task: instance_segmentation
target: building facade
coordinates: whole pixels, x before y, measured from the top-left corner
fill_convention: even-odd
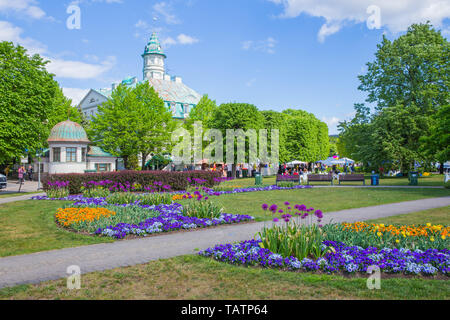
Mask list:
[[[40,163],[40,172],[52,174],[69,173],[102,172],[115,171],[117,158],[98,147],[94,146],[90,146],[90,142],[84,129],[80,124],[68,120],[55,125],[52,129],[48,140],[49,148],[44,151]],[[35,166],[34,171],[39,172],[39,162],[36,158],[33,162]]]
[[[150,84],[164,101],[165,105],[171,110],[175,119],[185,119],[188,115],[191,109],[195,107],[201,98],[201,95],[184,84],[181,77],[168,75],[165,70],[165,62],[166,56],[155,33],[153,33],[142,55],[143,61],[143,81],[138,81],[137,77],[130,77],[122,81],[121,84],[133,88],[138,84],[146,81]],[[110,88],[102,89],[91,89],[85,97],[81,101],[79,107],[80,109],[88,119],[97,114],[98,106],[107,101],[111,96],[112,91],[121,83],[114,83]]]

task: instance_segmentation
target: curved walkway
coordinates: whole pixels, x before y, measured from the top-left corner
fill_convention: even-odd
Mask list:
[[[92,272],[145,263],[153,260],[169,258],[182,255],[192,254],[217,244],[248,240],[253,237],[266,225],[272,224],[272,222],[259,222],[246,224],[226,226],[196,231],[160,235],[152,237],[132,240],[118,241],[111,243],[93,245],[42,252],[18,256],[0,258],[0,288],[22,284],[35,283],[67,277],[66,271],[69,266],[76,265],[80,267],[82,273]],[[442,197],[397,203],[331,212],[324,215],[323,223],[350,222],[373,219],[414,212],[428,209],[442,207],[450,205],[450,197]]]

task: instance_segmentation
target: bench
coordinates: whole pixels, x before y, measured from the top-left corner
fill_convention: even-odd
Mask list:
[[[365,178],[364,174],[347,174],[345,175],[339,175],[339,183],[340,185],[341,181],[362,181],[364,186],[365,184]]]
[[[278,182],[295,182],[299,184],[300,182],[300,176],[298,175],[277,175],[276,178],[276,185],[278,185]]]
[[[331,182],[331,185],[333,185],[333,175],[329,174],[319,175],[321,174],[308,174],[308,186],[311,181],[324,181]]]

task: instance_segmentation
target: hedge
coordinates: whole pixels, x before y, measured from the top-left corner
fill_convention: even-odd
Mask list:
[[[101,181],[108,180],[125,185],[127,182],[131,184],[136,183],[145,186],[151,185],[155,182],[161,182],[165,185],[170,185],[173,191],[185,190],[189,185],[188,178],[207,180],[203,185],[210,187],[220,183],[213,179],[222,177],[222,172],[200,171],[168,172],[162,171],[118,171],[116,172],[93,173],[77,174],[53,174],[43,177],[43,185],[44,191],[48,190],[48,182],[63,181],[69,181],[69,190],[70,194],[80,194],[83,183],[94,181],[98,182]]]

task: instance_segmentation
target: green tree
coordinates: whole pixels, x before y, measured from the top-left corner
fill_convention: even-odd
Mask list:
[[[216,101],[209,99],[208,95],[204,95],[200,100],[196,106],[190,110],[188,119],[186,119],[185,124],[186,129],[193,132],[193,126],[194,122],[198,121],[202,122],[204,128],[208,128],[213,114],[217,107]]]
[[[43,137],[48,137],[48,120],[53,112],[54,97],[58,89],[58,85],[51,74],[44,68],[47,63],[38,55],[29,56],[23,47],[17,46],[10,42],[0,42],[0,163],[8,162],[24,155],[26,150],[33,154],[37,149],[44,147]]]
[[[138,151],[142,156],[142,163],[141,168],[144,169],[148,157],[151,153],[158,154],[165,152],[170,152],[172,146],[171,139],[171,135],[176,125],[172,113],[169,108],[165,106],[164,102],[159,96],[157,92],[150,86],[148,82],[141,83],[143,84],[138,84],[132,92],[136,97],[138,102],[137,107],[138,108],[137,113],[141,115],[141,120],[135,129],[139,138]]]
[[[356,115],[352,121],[340,123],[340,144],[345,147],[345,151],[355,159],[375,167],[384,163],[394,163],[399,162],[402,171],[406,172],[414,166],[414,161],[432,161],[431,155],[437,156],[440,152],[428,150],[428,156],[420,142],[432,135],[432,127],[436,112],[449,102],[449,78],[450,72],[448,60],[450,47],[448,41],[428,23],[411,25],[406,34],[391,42],[385,36],[378,46],[374,61],[367,64],[368,70],[366,74],[359,76],[360,83],[359,90],[366,92],[368,96],[367,102],[375,104],[375,112],[370,116],[369,108],[361,104],[355,105]]]
[[[249,129],[254,129],[258,132],[259,129],[263,129],[265,118],[254,105],[243,103],[224,103],[214,110],[214,111],[210,121],[210,127],[212,128],[221,130],[224,138],[224,156],[226,159],[226,129],[242,129],[245,131]],[[235,158],[233,166],[233,176],[235,176],[237,158],[237,154],[235,151]],[[246,157],[248,157],[249,144],[248,143],[248,138],[246,138]],[[236,142],[235,147],[236,149]]]
[[[170,134],[175,125],[171,113],[157,93],[146,81],[145,83],[139,84],[133,89],[121,84],[113,91],[110,99],[106,102],[99,106],[97,115],[92,118],[90,131],[93,138],[96,143],[107,151],[115,155],[124,159],[124,164],[127,169],[135,169],[135,158],[138,154],[142,154],[142,168],[144,168],[149,154],[153,152],[170,151]]]
[[[430,135],[422,137],[421,142],[421,149],[427,157],[427,158],[437,160],[442,164],[450,159],[450,104],[446,104],[441,107],[432,119],[432,124],[430,130]],[[440,166],[441,174],[443,171],[443,166]]]

